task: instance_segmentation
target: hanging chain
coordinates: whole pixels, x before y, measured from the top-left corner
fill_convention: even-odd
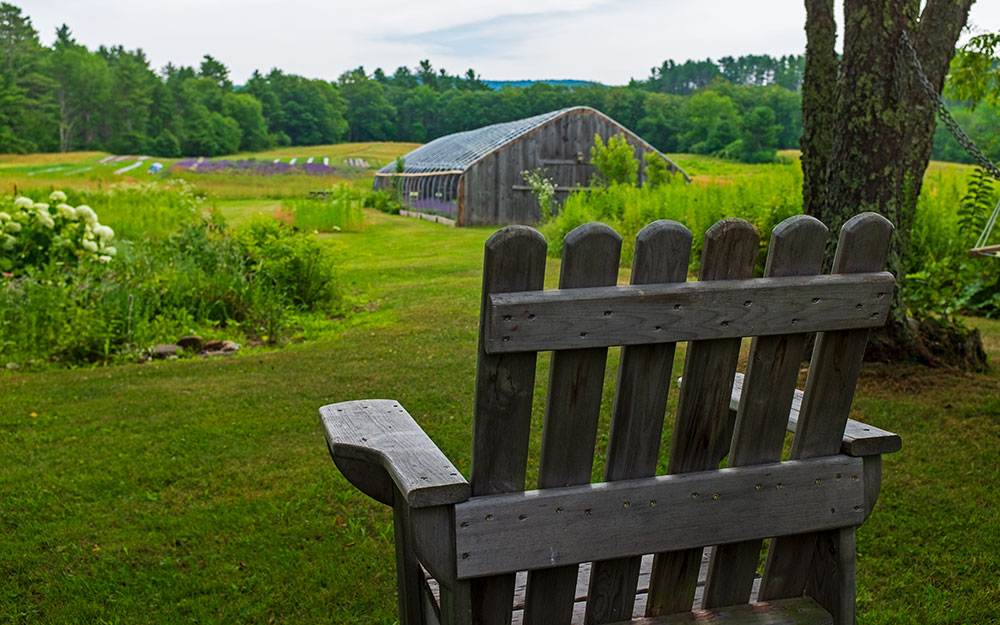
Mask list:
[[[922,89],[927,97],[935,107],[939,118],[965,151],[991,176],[996,180],[1000,180],[1000,170],[959,126],[947,109],[943,98],[931,83],[923,71],[916,51],[904,28],[901,35],[900,42],[895,52],[895,66],[897,85],[903,85],[900,74],[903,66],[903,53],[907,54]]]

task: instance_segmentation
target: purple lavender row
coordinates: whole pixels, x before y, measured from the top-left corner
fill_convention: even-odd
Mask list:
[[[338,171],[333,167],[316,162],[308,163],[291,164],[286,162],[277,162],[248,159],[235,160],[225,159],[205,159],[200,162],[193,158],[186,158],[174,164],[172,169],[192,170],[198,173],[219,173],[228,172],[267,176],[294,173],[304,173],[317,176],[328,176],[335,175]]]

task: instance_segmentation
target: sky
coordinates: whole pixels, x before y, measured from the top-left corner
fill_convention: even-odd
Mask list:
[[[9,0],[29,16],[44,45],[51,45],[57,26],[67,23],[78,41],[93,49],[101,45],[122,45],[128,49],[142,48],[157,70],[168,63],[197,66],[207,53],[229,66],[231,80],[242,85],[256,68],[264,72],[276,67],[288,73],[329,80],[362,65],[370,74],[377,66],[390,74],[399,66],[415,67],[423,58],[455,75],[473,67],[482,78],[491,80],[544,79],[583,79],[614,85],[648,77],[651,68],[670,58],[677,61],[766,53],[775,56],[805,52],[804,11],[802,0],[476,0],[449,2],[434,0],[159,0]],[[972,8],[969,22],[980,31],[1000,31],[1000,0],[979,0]]]

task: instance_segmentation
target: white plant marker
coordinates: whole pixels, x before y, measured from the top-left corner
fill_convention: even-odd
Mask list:
[[[279,158],[275,158],[273,162],[276,163],[278,163],[282,160]]]
[[[123,173],[127,172],[143,165],[144,161],[139,160],[133,164],[123,167],[115,171],[114,174],[119,175]]]
[[[292,165],[296,163],[297,159],[298,158],[294,157],[290,159],[289,164],[293,164]]]
[[[323,160],[323,164],[327,166],[329,166],[329,157],[324,157]]]
[[[310,164],[313,163],[314,159],[313,157],[308,157],[306,161],[306,164]]]

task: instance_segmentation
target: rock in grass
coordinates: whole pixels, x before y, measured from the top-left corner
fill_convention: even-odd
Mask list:
[[[173,356],[177,356],[181,350],[181,347],[175,344],[157,344],[152,347],[151,354],[154,359],[164,359]]]
[[[202,337],[195,335],[186,335],[178,339],[176,343],[177,345],[186,350],[200,351],[204,343]]]
[[[226,352],[236,352],[240,350],[241,345],[230,340],[227,340],[222,343],[221,351]]]
[[[210,352],[219,351],[222,349],[224,341],[216,339],[204,342],[202,346],[202,352]]]

